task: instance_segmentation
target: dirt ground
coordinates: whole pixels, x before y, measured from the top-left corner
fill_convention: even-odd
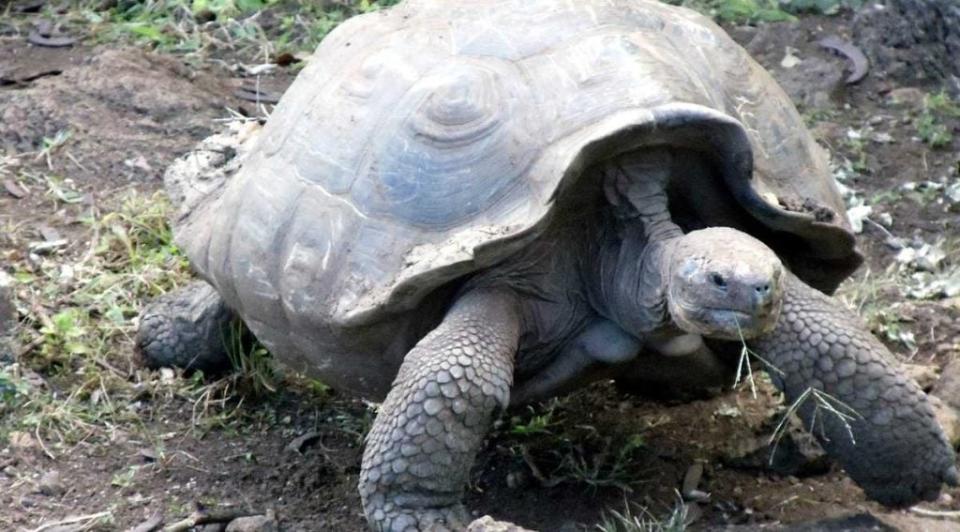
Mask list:
[[[0,439],[0,530],[125,530],[161,514],[169,524],[200,508],[253,513],[274,512],[283,530],[363,530],[357,484],[362,437],[374,414],[370,406],[294,376],[279,377],[279,390],[257,397],[239,394],[230,380],[200,382],[169,371],[150,372],[137,367],[130,338],[135,312],[122,315],[126,324],[91,374],[84,366],[41,360],[44,316],[58,315],[68,296],[25,280],[14,289],[24,332],[15,362],[43,393],[70,402],[78,392],[86,403],[114,402],[111,417],[67,422],[55,402],[39,413],[54,419],[31,424],[23,410],[0,410],[7,418]],[[694,464],[703,464],[702,479],[694,485],[704,500],[686,503],[691,530],[747,525],[775,529],[781,525],[866,513],[904,530],[959,530],[958,520],[922,518],[915,512],[891,512],[865,500],[861,491],[834,465],[815,459],[774,472],[765,464],[766,442],[783,410],[769,387],[762,386],[756,399],[746,387],[712,400],[676,405],[655,404],[624,395],[608,384],[599,384],[538,408],[512,410],[497,425],[475,467],[466,503],[478,515],[489,514],[543,531],[587,530],[631,501],[659,518],[674,511],[683,480]],[[218,61],[188,62],[176,54],[84,40],[66,48],[36,47],[16,33],[0,36],[0,143],[5,163],[0,172],[0,268],[17,280],[55,266],[62,277],[65,265],[77,265],[97,254],[103,236],[89,220],[117,210],[131,192],[147,197],[160,188],[164,166],[215,130],[231,110],[257,116],[258,107],[235,96],[236,89],[253,78],[230,65],[254,62],[248,55],[219,52]],[[832,152],[844,184],[873,208],[860,239],[868,264],[841,289],[841,296],[860,311],[897,355],[938,372],[960,353],[960,299],[927,293],[923,299],[906,297],[912,288],[921,291],[956,263],[960,209],[947,193],[960,172],[960,142],[955,137],[936,149],[916,138],[925,95],[937,94],[940,86],[907,84],[871,73],[858,84],[843,84],[846,61],[817,44],[826,35],[850,35],[850,14],[727,28],[794,96],[819,141]],[[923,242],[945,252],[929,273],[898,267],[896,244],[921,251]],[[295,77],[295,64],[275,68],[259,78],[277,94]],[[960,511],[960,489],[952,488],[926,510]],[[936,115],[947,131],[959,132],[960,119]],[[62,436],[63,427],[83,427],[80,435]]]

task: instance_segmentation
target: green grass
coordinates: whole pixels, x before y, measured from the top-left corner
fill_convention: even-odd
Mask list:
[[[256,340],[239,319],[235,319],[223,336],[226,343],[226,348],[233,370],[229,378],[234,380],[242,394],[257,397],[265,396],[277,391],[277,383],[280,378],[274,365],[272,357],[266,348]]]
[[[640,507],[634,504],[626,503],[623,511],[607,510],[603,514],[601,523],[596,525],[596,530],[603,532],[684,532],[687,528],[687,508],[678,494],[676,503],[663,518],[656,517],[651,511],[644,507]]]
[[[922,111],[914,123],[918,135],[921,140],[932,148],[937,149],[948,147],[953,142],[952,128],[945,120],[960,118],[960,103],[953,101],[945,91],[931,95],[927,95],[924,99]]]
[[[505,448],[509,448],[518,468],[526,471],[543,486],[549,487],[565,483],[584,487],[592,491],[612,487],[628,493],[645,480],[644,469],[649,457],[646,441],[642,433],[603,430],[567,417],[565,413],[567,403],[565,399],[555,399],[536,406],[529,406],[522,412],[511,417],[508,423],[498,431]]]
[[[0,372],[0,411],[17,415],[3,416],[0,422],[0,437],[19,431],[30,433],[40,442],[51,439],[58,443],[69,444],[84,440],[120,422],[136,422],[138,413],[130,409],[131,381],[134,371],[130,364],[129,351],[140,307],[144,301],[176,286],[189,278],[187,264],[172,242],[172,235],[166,221],[169,205],[161,195],[149,196],[130,194],[120,201],[116,211],[100,216],[95,213],[84,220],[91,241],[76,257],[50,256],[32,267],[26,263],[14,263],[14,291],[19,307],[28,309],[19,332],[21,343],[29,347],[15,363]]]
[[[323,37],[340,23],[352,16],[377,10],[395,4],[396,0],[329,2],[317,2],[310,0],[158,0],[132,1],[126,0],[108,9],[99,9],[97,1],[85,1],[73,12],[73,18],[78,24],[82,22],[92,30],[94,40],[101,42],[124,41],[153,47],[162,52],[196,55],[207,58],[225,50],[265,62],[281,52],[311,52]]]
[[[739,24],[753,24],[794,20],[796,14],[809,13],[827,15],[834,15],[845,9],[855,10],[863,4],[863,0],[661,0],[666,3],[688,7],[711,17],[720,22]]]

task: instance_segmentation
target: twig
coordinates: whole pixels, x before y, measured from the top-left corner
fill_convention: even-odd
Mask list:
[[[31,341],[22,348],[17,354],[15,360],[20,360],[31,352],[36,348],[41,345],[42,345],[45,339],[43,336],[37,336]]]
[[[30,532],[38,532],[60,526],[83,522],[88,522],[110,516],[113,514],[109,511],[99,512],[100,513],[86,515],[69,517],[62,520],[44,524],[33,530]]]
[[[259,515],[258,513],[246,511],[229,510],[229,511],[212,512],[196,511],[183,520],[173,523],[163,528],[163,532],[182,532],[199,525],[222,523],[228,523],[238,518]]]
[[[874,227],[880,230],[886,236],[891,239],[896,238],[893,234],[882,225],[880,223],[876,222],[868,217],[864,217],[864,221],[868,222],[870,224]]]
[[[56,458],[47,448],[44,444],[42,439],[39,433],[39,424],[35,429],[34,433],[38,443],[43,452],[52,460],[56,460]]]
[[[562,482],[562,479],[550,478],[545,477],[540,469],[535,463],[526,445],[521,445],[521,457],[529,468],[533,476],[541,485],[541,486],[550,488],[554,487]]]
[[[943,511],[926,509],[914,506],[910,508],[910,511],[924,516],[955,519],[960,519],[960,511]]]

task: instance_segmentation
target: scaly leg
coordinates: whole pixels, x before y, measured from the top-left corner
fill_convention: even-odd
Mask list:
[[[142,311],[135,345],[149,368],[178,367],[213,372],[230,368],[230,362],[226,349],[226,336],[234,316],[212,286],[202,281],[195,281],[175,291],[156,298]]]
[[[471,465],[497,410],[507,407],[520,331],[520,319],[515,298],[512,294],[494,291],[470,292],[456,303],[439,326],[420,341],[406,356],[391,390],[381,407],[366,442],[359,487],[365,513],[372,529],[386,531],[436,531],[461,530],[469,520],[461,501]]]
[[[780,319],[773,332],[749,342],[754,351],[778,370],[768,370],[775,384],[784,391],[788,402],[797,401],[809,388],[827,393],[819,399],[809,394],[799,409],[799,414],[830,455],[838,460],[869,497],[887,506],[904,506],[936,498],[944,481],[955,486],[958,480],[954,454],[935,418],[926,396],[918,386],[901,372],[891,354],[850,311],[837,302],[804,284],[792,274],[788,274],[785,297]],[[852,418],[846,422],[824,405],[836,400],[852,409]],[[845,412],[845,406],[833,404],[838,411]]]

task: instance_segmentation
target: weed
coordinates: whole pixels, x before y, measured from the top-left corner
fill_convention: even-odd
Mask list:
[[[277,375],[272,362],[272,358],[266,348],[255,339],[240,320],[234,320],[223,336],[226,343],[226,350],[234,370],[230,377],[237,382],[240,389],[256,397],[276,392]]]
[[[759,361],[763,364],[766,371],[784,375],[781,370],[750,349],[737,322],[738,335],[741,346],[741,352],[738,360],[737,371],[733,385],[735,389],[742,381],[746,381],[750,386],[752,397],[757,398],[756,386],[751,363],[751,357]]]
[[[856,10],[864,4],[866,0],[780,0],[779,5],[784,9],[792,13],[811,13],[827,15],[833,15],[838,13],[844,8],[852,10]]]
[[[125,41],[151,46],[163,52],[185,54],[192,60],[216,60],[218,50],[225,50],[263,62],[268,62],[280,51],[311,51],[332,29],[351,16],[372,11],[395,4],[398,0],[318,2],[306,0],[171,0],[121,1],[109,9],[100,8],[97,1],[88,0],[80,3],[79,16],[92,29],[95,40],[102,42]]]
[[[172,243],[172,235],[166,221],[169,205],[161,196],[147,197],[134,194],[124,198],[116,211],[102,217],[90,216],[85,222],[91,231],[91,241],[86,251],[76,261],[59,263],[46,258],[33,271],[18,269],[13,276],[17,294],[27,312],[21,331],[25,345],[33,346],[21,355],[19,363],[25,370],[4,374],[4,408],[16,408],[18,415],[3,418],[0,431],[29,430],[41,442],[50,438],[60,443],[74,443],[111,429],[118,421],[136,421],[138,413],[130,408],[130,402],[113,400],[117,396],[127,398],[132,394],[129,368],[128,350],[118,349],[121,345],[129,345],[142,301],[179,285],[189,277],[186,263]],[[57,383],[66,385],[69,391],[61,395]],[[39,371],[28,379],[25,372]],[[47,308],[57,308],[48,314]]]
[[[118,472],[112,476],[111,485],[115,487],[125,488],[133,485],[135,477],[141,466],[130,466],[124,471]]]
[[[691,8],[722,22],[741,23],[750,23],[792,20],[794,17],[780,8],[776,0],[665,0],[667,3]]]
[[[24,402],[28,400],[31,389],[24,379],[19,375],[19,367],[15,365],[0,368],[0,418],[3,418],[16,409]]]
[[[851,168],[856,172],[862,174],[869,172],[869,166],[867,162],[867,143],[866,136],[862,131],[858,131],[854,134],[848,134],[844,140],[844,144],[852,156]]]
[[[835,109],[827,108],[812,107],[804,110],[802,114],[802,117],[806,125],[811,128],[821,122],[832,120],[836,118],[839,114]]]
[[[596,529],[602,532],[684,532],[687,527],[687,508],[678,492],[676,502],[665,518],[659,519],[646,508],[625,502],[625,507],[623,511],[607,510],[603,514],[601,523],[596,525]]]
[[[551,401],[545,412],[539,413],[531,406],[527,407],[529,415],[526,419],[520,416],[515,416],[510,419],[510,433],[522,436],[530,436],[550,433],[550,428],[558,423],[554,418],[557,402]]]
[[[91,324],[88,316],[78,308],[69,308],[57,313],[48,319],[44,319],[40,331],[43,336],[41,351],[42,356],[49,361],[61,361],[77,355],[84,355],[90,353],[93,349],[89,342]]]
[[[644,478],[643,469],[647,455],[646,441],[642,433],[632,432],[612,434],[603,434],[592,425],[577,423],[564,417],[562,413],[565,402],[560,399],[554,399],[535,407],[529,405],[524,413],[512,417],[502,430],[501,436],[505,438],[505,445],[518,460],[518,466],[527,469],[542,486],[551,487],[564,483],[587,487],[592,490],[613,487],[629,493]]]
[[[645,450],[646,443],[642,435],[634,433],[621,442],[615,442],[613,438],[604,438],[598,448],[587,450],[575,444],[572,451],[564,454],[560,466],[554,475],[571,482],[588,486],[593,489],[605,487],[615,487],[625,492],[632,492],[632,486],[638,482],[636,467],[636,459],[639,452]]]
[[[821,421],[820,430],[821,436],[826,439],[826,434],[823,428],[821,410],[827,414],[832,415],[841,423],[852,443],[856,446],[856,441],[850,422],[864,418],[857,411],[839,399],[826,392],[808,386],[789,406],[771,436],[769,443],[773,445],[770,458],[772,463],[778,443],[786,431],[787,422],[791,415],[798,413],[800,409],[808,400],[812,400],[813,405],[808,426],[810,432],[814,434],[818,427],[817,420]]]
[[[355,442],[358,446],[362,445],[372,426],[376,413],[376,409],[372,404],[368,404],[361,414],[343,409],[336,409],[333,414],[327,420],[334,423],[340,431],[353,436]]]
[[[52,155],[65,145],[72,137],[72,133],[68,130],[64,129],[57,132],[54,137],[43,137],[40,151],[36,155],[36,160],[45,159],[48,169],[53,169]]]
[[[951,129],[943,120],[947,118],[960,118],[960,103],[954,102],[944,90],[934,95],[928,95],[924,98],[923,109],[914,124],[920,139],[934,149],[942,148],[950,145],[953,139]]]
[[[863,4],[865,0],[663,0],[667,3],[691,8],[722,22],[738,23],[736,24],[786,21],[795,19],[794,14],[809,13],[832,15],[839,13],[843,9],[855,10]]]

